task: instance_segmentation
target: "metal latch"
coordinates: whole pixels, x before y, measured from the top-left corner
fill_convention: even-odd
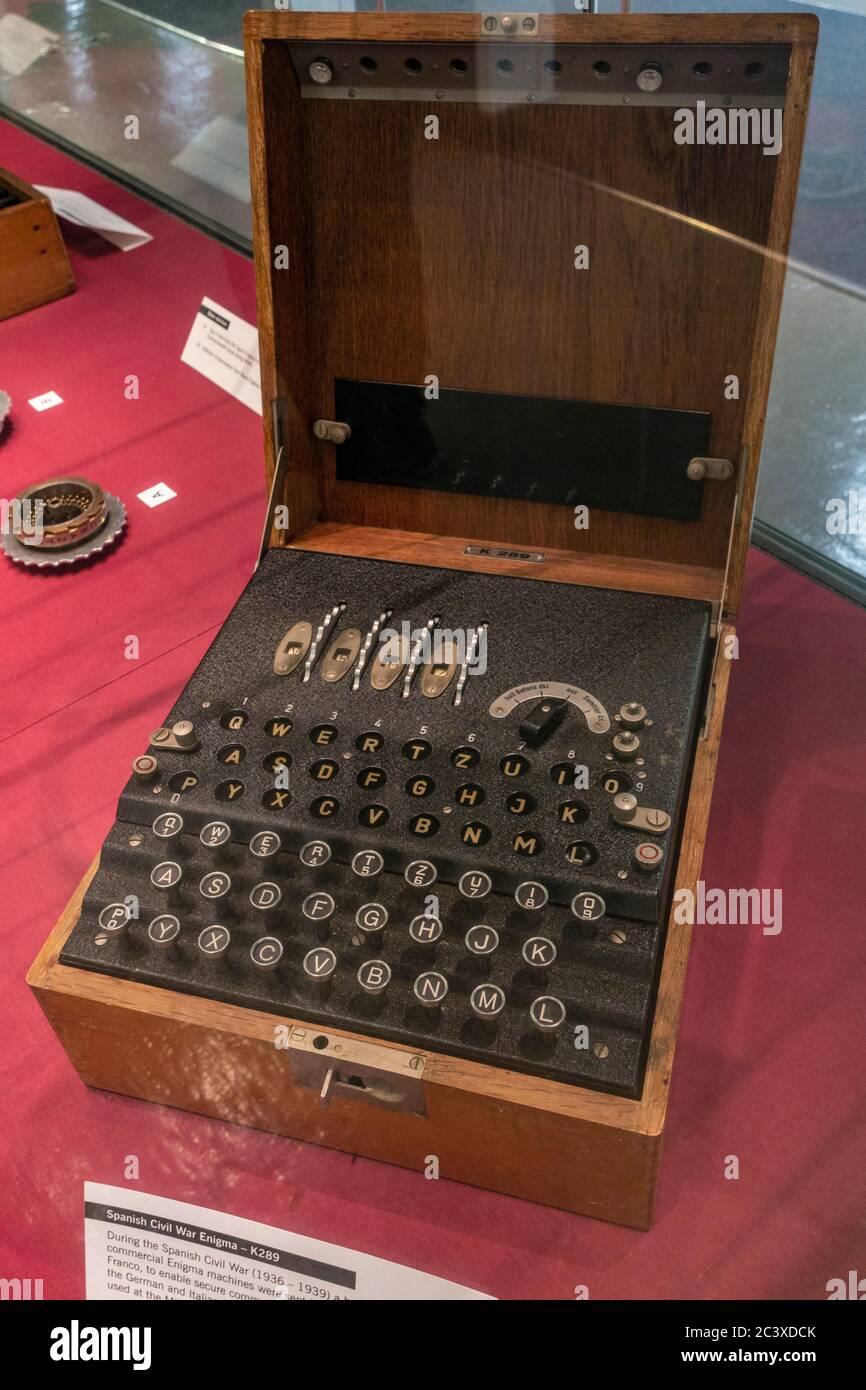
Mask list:
[[[700,481],[706,478],[721,481],[727,480],[734,476],[735,469],[731,460],[720,458],[696,457],[691,460],[687,467],[687,476],[694,481]]]
[[[313,433],[317,439],[337,445],[345,443],[351,435],[351,428],[349,424],[343,422],[320,419],[313,424]]]
[[[298,1083],[317,1092],[321,1106],[327,1106],[338,1097],[398,1112],[427,1116],[422,1080],[427,1059],[424,1054],[329,1035],[312,1029],[294,1027],[290,1030],[287,1045],[291,1069]]]

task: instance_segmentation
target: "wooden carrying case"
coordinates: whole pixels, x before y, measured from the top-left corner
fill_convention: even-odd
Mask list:
[[[6,319],[71,293],[75,286],[66,250],[52,205],[46,196],[5,169],[0,169],[0,320]]]
[[[413,15],[251,14],[246,17],[246,52],[266,462],[273,503],[288,507],[288,526],[267,532],[274,545],[528,577],[542,583],[592,585],[701,598],[714,603],[720,639],[731,634],[741,592],[817,29],[815,18],[801,15],[549,16]],[[88,875],[34,964],[28,981],[85,1083],[422,1170],[435,1154],[440,1175],[639,1228],[650,1225],[691,928],[670,920],[642,1099],[632,1100],[328,1028],[315,1053],[310,1024],[290,1024],[285,1048],[273,1045],[283,1018],[62,966],[57,955],[77,917]],[[421,384],[432,372],[445,387],[712,412],[709,458],[732,463],[731,477],[706,479],[696,522],[599,511],[582,531],[566,506],[336,480],[336,445],[314,437],[313,422],[334,419],[334,379]],[[783,147],[773,155],[754,145],[677,144],[673,137],[675,107],[745,102],[767,73],[783,112]],[[691,783],[675,883],[695,888],[701,861],[730,667],[718,656]],[[406,1100],[396,1108],[348,1086],[334,1086],[324,1108],[318,1095],[325,1068],[346,1062]],[[502,58],[533,70],[516,99],[501,101]],[[335,91],[323,96],[305,75],[317,60],[331,66]],[[657,65],[663,86],[643,92],[637,76],[645,64]],[[574,88],[565,98],[553,85],[558,63]],[[428,116],[439,116],[438,141],[424,135]],[[589,269],[574,268],[578,245],[589,250]],[[528,548],[545,555],[530,566],[519,554]]]

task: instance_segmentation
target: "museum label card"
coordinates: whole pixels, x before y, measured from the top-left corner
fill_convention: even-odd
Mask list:
[[[86,1299],[90,1300],[153,1300],[396,1301],[455,1301],[488,1299],[488,1295],[390,1261],[213,1210],[127,1189],[92,1183],[84,1183],[85,1218]]]
[[[104,239],[125,251],[131,250],[152,240],[152,236],[83,194],[72,190],[36,185],[38,191],[48,197],[55,212],[66,220],[96,232]]]
[[[19,15],[9,13],[0,17],[0,72],[13,76],[19,76],[36,60],[54,48],[59,39],[59,35]]]
[[[258,414],[262,413],[258,335],[255,327],[205,296],[198,310],[180,359]]]

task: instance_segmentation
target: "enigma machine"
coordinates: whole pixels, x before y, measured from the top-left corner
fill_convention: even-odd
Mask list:
[[[691,928],[673,908],[677,889],[694,887],[700,867],[746,551],[817,24],[810,16],[247,15],[247,69],[269,504],[260,564],[203,661],[158,728],[145,730],[102,852],[34,966],[29,981],[87,1083],[422,1169],[435,1154],[440,1174],[639,1227],[649,1225]]]

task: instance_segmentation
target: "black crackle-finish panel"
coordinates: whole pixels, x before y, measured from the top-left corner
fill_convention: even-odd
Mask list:
[[[79,921],[61,956],[64,963],[631,1096],[640,1093],[665,921],[706,671],[710,611],[706,603],[288,550],[269,552],[165,722],[191,721],[198,745],[189,751],[157,749],[158,773],[149,783],[130,778]],[[273,674],[274,649],[292,624],[308,618],[315,630],[337,604],[346,605],[322,648],[351,626],[367,634],[384,611],[387,629],[416,633],[432,621],[458,639],[486,624],[486,659],[467,675],[455,706],[461,669],[438,698],[424,696],[420,665],[404,697],[404,677],[383,692],[372,689],[369,662],[354,689],[355,662],[337,683],[326,684],[321,654],[305,682],[303,662],[287,677]],[[564,718],[539,746],[530,746],[519,730],[554,681],[584,693],[566,702]],[[614,795],[624,789],[671,821],[657,836],[613,819]],[[646,707],[629,759],[614,749],[619,710],[630,701]],[[656,846],[658,867],[640,869],[634,856],[640,844]],[[418,860],[431,865],[414,885],[406,872]],[[317,840],[327,851],[301,851]]]

